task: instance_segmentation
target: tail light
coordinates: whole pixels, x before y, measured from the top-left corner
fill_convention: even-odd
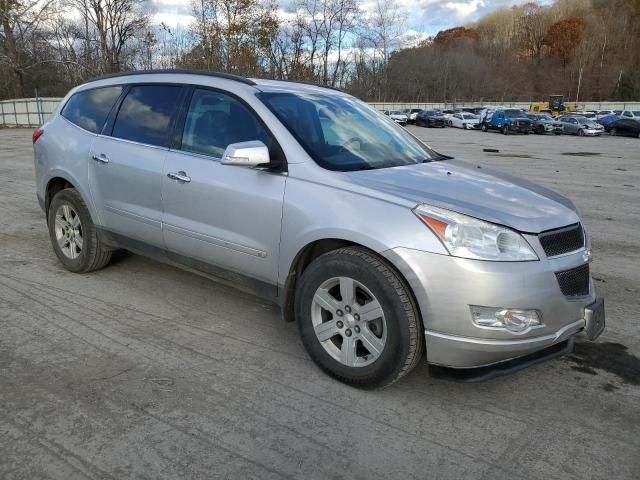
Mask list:
[[[32,137],[32,143],[35,144],[37,140],[41,137],[44,132],[44,130],[43,128],[39,128],[33,132]]]

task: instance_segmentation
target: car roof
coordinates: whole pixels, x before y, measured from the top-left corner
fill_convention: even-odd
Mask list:
[[[108,74],[87,81],[84,85],[89,85],[95,82],[102,84],[115,84],[126,83],[128,78],[134,77],[138,78],[148,76],[150,81],[154,82],[171,81],[182,83],[191,83],[198,84],[197,77],[222,79],[253,87],[263,92],[314,92],[326,94],[347,95],[339,89],[329,86],[319,85],[302,81],[275,80],[251,78],[220,72],[201,70],[162,69],[160,70],[141,70]],[[207,81],[201,81],[204,86]]]

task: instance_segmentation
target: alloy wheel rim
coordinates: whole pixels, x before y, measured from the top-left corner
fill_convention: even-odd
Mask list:
[[[334,277],[323,282],[315,292],[311,308],[312,325],[318,341],[330,356],[345,366],[354,367],[363,367],[376,361],[384,351],[387,339],[387,327],[384,313],[378,300],[365,285],[349,277]]]
[[[81,221],[79,216],[72,206],[68,204],[63,204],[57,209],[55,217],[55,234],[58,245],[63,254],[68,258],[73,260],[78,258],[82,251],[83,245],[83,230]]]

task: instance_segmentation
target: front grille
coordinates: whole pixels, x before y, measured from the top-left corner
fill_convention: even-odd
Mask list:
[[[590,281],[589,264],[585,264],[579,267],[555,273],[558,283],[563,294],[567,297],[582,297],[589,294],[589,285]]]
[[[582,227],[579,223],[567,227],[542,233],[538,237],[547,257],[551,257],[575,251],[584,247],[585,239]]]

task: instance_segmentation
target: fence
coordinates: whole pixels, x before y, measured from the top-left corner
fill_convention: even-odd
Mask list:
[[[42,125],[56,108],[62,99],[60,98],[25,98],[21,99],[16,99],[0,101],[0,126],[11,126],[34,127]]]
[[[35,127],[43,124],[55,109],[62,98],[26,98],[0,101],[0,126],[12,126]],[[463,102],[441,103],[394,103],[372,102],[369,104],[379,110],[402,110],[408,108],[435,109],[441,109],[498,105],[528,110],[530,102]],[[640,102],[578,102],[586,110],[640,110]]]

